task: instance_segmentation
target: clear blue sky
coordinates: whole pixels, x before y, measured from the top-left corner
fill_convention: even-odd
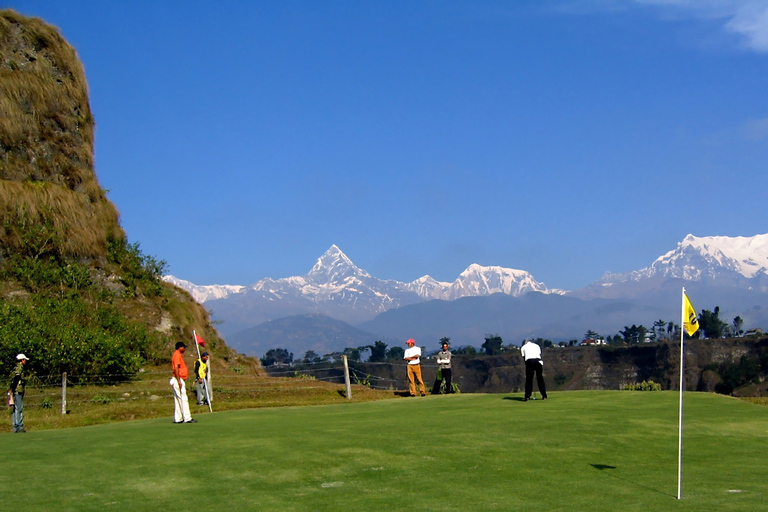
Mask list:
[[[426,274],[450,282],[471,263],[524,269],[551,288],[575,289],[592,283],[606,271],[621,272],[645,267],[688,235],[748,236],[768,232],[765,209],[768,189],[768,2],[731,0],[523,1],[65,1],[16,0],[2,4],[57,25],[84,62],[96,124],[96,173],[119,210],[130,241],[169,263],[170,273],[198,284],[250,284],[260,279],[305,274],[330,244],[336,244],[359,266],[380,278],[409,281]]]

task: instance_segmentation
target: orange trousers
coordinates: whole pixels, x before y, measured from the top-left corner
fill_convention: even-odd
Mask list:
[[[407,374],[409,386],[409,391],[411,396],[416,396],[416,380],[418,380],[420,391],[422,395],[425,395],[425,386],[423,381],[421,369],[420,364],[407,364]]]

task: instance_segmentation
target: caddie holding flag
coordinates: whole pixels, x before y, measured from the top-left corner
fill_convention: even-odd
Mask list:
[[[201,405],[205,404],[209,406],[209,411],[212,412],[210,382],[210,373],[208,361],[209,357],[207,352],[200,353],[200,346],[205,347],[205,341],[193,331],[193,335],[198,355],[198,360],[195,365],[195,371],[197,398],[197,404]]]
[[[207,383],[209,352],[203,352],[195,364],[196,389],[197,405],[209,405],[207,390]]]

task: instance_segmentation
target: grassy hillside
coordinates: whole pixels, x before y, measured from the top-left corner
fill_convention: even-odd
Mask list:
[[[114,374],[134,374],[142,365],[167,361],[176,340],[191,341],[193,328],[206,339],[214,353],[213,367],[226,364],[228,360],[243,359],[237,365],[259,366],[256,360],[246,360],[225,346],[211,326],[207,312],[186,293],[159,280],[166,263],[143,253],[137,244],[129,244],[115,208],[99,184],[93,168],[93,120],[83,68],[74,49],[62,37],[57,29],[37,18],[27,18],[9,10],[0,10],[0,374],[7,375],[17,351],[30,356],[30,369],[39,377],[67,372],[71,375],[104,375],[105,380],[114,379]]]

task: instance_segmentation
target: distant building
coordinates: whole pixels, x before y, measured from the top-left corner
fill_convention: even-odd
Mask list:
[[[584,340],[580,343],[580,346],[589,346],[606,345],[606,341],[602,338],[598,338],[594,339],[589,338]]]
[[[755,329],[750,329],[745,332],[744,335],[745,337],[756,336],[762,336],[764,333],[762,329],[760,328],[753,328]]]

